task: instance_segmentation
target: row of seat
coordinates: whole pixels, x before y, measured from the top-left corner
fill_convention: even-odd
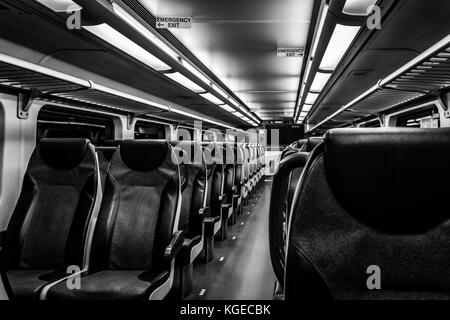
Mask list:
[[[271,199],[270,219],[271,257],[279,286],[276,298],[299,299],[450,299],[450,279],[447,272],[449,251],[448,240],[449,215],[445,201],[450,174],[446,168],[450,160],[450,129],[396,129],[380,128],[375,129],[335,129],[328,132],[323,139],[317,138],[299,142],[291,146],[285,151],[278,171],[274,178],[274,187]],[[290,186],[289,177],[298,176],[292,199],[284,193]]]
[[[83,139],[43,139],[36,148],[29,162],[19,199],[7,229],[0,238],[2,250],[0,258],[2,279],[10,297],[18,299],[162,299],[171,292],[178,298],[184,298],[191,290],[193,261],[200,256],[209,261],[213,258],[214,240],[226,239],[227,225],[235,222],[244,202],[261,180],[263,169],[263,151],[261,146],[224,144],[215,143],[204,145],[192,142],[138,141],[108,141],[105,147],[95,147]],[[76,282],[78,278],[81,283],[80,287],[71,288],[69,282]]]

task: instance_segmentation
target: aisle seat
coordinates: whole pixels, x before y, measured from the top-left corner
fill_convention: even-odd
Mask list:
[[[394,128],[366,129],[337,129],[327,132],[324,143],[315,148],[305,168],[304,176],[296,192],[290,226],[285,279],[285,298],[289,300],[326,299],[450,299],[449,258],[450,254],[449,237],[450,215],[447,202],[450,173],[447,169],[450,159],[450,129],[404,129]]]

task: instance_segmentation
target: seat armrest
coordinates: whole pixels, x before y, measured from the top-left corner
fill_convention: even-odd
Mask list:
[[[168,246],[166,247],[164,255],[164,259],[166,262],[170,262],[174,259],[181,248],[183,244],[185,236],[184,235],[184,231],[180,230],[182,231],[176,231],[172,238],[172,239]]]
[[[201,235],[197,235],[191,239],[189,238],[185,238],[182,245],[184,250],[188,249],[189,251],[194,246],[200,242],[202,237]]]
[[[220,219],[220,217],[208,217],[204,219],[204,224],[205,230],[204,228],[205,236],[208,237],[214,236],[214,229],[215,225]]]
[[[225,203],[227,204],[222,204],[221,207],[222,220],[226,222],[229,217],[229,210],[232,206],[232,203]]]
[[[164,284],[170,276],[170,272],[168,271],[164,271],[160,273],[156,273],[149,275],[149,281],[150,285],[147,290],[149,291],[147,292],[153,292]]]

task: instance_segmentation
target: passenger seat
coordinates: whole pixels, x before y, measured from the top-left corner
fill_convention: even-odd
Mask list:
[[[202,251],[204,243],[204,230],[203,226],[205,218],[209,218],[209,209],[206,205],[207,183],[207,177],[206,164],[201,145],[195,142],[180,141],[170,143],[174,146],[175,153],[178,157],[178,162],[183,164],[186,181],[186,186],[183,191],[182,196],[182,202],[179,225],[179,229],[185,231],[185,240],[176,261],[177,281],[176,295],[182,299],[189,295],[192,289],[193,273],[193,265],[194,261]]]
[[[448,208],[450,148],[450,129],[377,129],[337,129],[327,132],[324,143],[315,148],[305,168],[304,176],[295,194],[286,265],[285,298],[289,300],[318,299],[450,299],[450,212]]]
[[[65,282],[57,283],[47,290],[46,299],[75,299],[90,300],[94,299],[111,300],[136,300],[161,299],[165,297],[172,287],[176,255],[184,242],[183,232],[178,230],[178,225],[181,202],[181,187],[179,166],[174,161],[173,148],[164,140],[144,141],[122,140],[111,161],[105,185],[105,191],[93,239],[89,270],[81,276],[81,288],[69,290]]]
[[[39,299],[41,291],[48,283],[67,277],[67,268],[72,265],[78,266],[82,269],[86,262],[85,252],[91,218],[95,214],[96,202],[99,196],[99,170],[93,146],[85,139],[67,139],[43,138],[36,147],[30,159],[24,178],[21,193],[7,229],[0,258],[3,283],[11,299]]]

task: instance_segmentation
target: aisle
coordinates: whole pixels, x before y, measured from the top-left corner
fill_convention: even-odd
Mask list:
[[[215,259],[208,264],[198,263],[194,266],[194,286],[191,294],[187,299],[196,300],[271,300],[273,296],[273,291],[275,278],[270,261],[268,239],[268,219],[270,200],[271,182],[266,182],[264,187],[243,211],[243,215],[239,216],[237,224],[228,228],[228,239],[222,242],[215,242]]]

